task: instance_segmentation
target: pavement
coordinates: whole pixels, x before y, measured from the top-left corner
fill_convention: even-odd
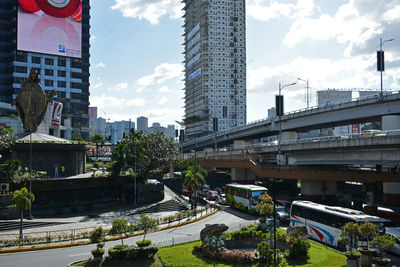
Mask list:
[[[181,203],[185,203],[185,199],[177,195],[165,185],[164,192],[164,199],[160,202],[144,205],[136,206],[130,203],[116,205],[100,209],[82,212],[77,214],[54,216],[50,218],[35,218],[31,220],[24,219],[24,234],[36,234],[54,232],[77,230],[91,230],[100,226],[110,228],[114,219],[121,218],[126,219],[131,223],[136,223],[140,217],[140,211],[150,207],[173,199]],[[0,236],[6,236],[19,234],[19,227],[20,219],[14,220],[0,220]],[[164,212],[152,213],[149,217],[158,218],[169,216],[178,213],[178,211],[166,211]],[[88,174],[81,174],[76,177],[84,177]],[[33,218],[35,215],[33,211]]]

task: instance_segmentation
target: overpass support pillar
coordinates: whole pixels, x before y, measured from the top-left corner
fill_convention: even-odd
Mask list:
[[[400,183],[383,182],[383,195],[385,205],[400,206]],[[382,130],[386,131],[387,130],[399,130],[400,132],[400,115],[385,115],[387,116],[382,116]]]
[[[231,168],[231,179],[233,183],[252,184],[254,184],[256,177],[256,175],[252,172],[249,170],[245,168]]]
[[[337,182],[335,181],[329,181],[307,180],[301,180],[301,198],[305,200],[308,200],[318,202],[332,202],[336,200],[337,186]]]

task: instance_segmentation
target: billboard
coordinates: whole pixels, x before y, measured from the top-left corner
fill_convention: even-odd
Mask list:
[[[342,102],[350,101],[352,98],[352,91],[344,90],[326,90],[324,91],[317,91],[318,105],[319,107],[323,106],[336,104]]]
[[[81,23],[82,13],[82,7],[81,0],[18,0],[18,19],[17,42],[17,49],[20,50],[61,56],[81,58],[81,39],[82,27]]]
[[[51,126],[52,128],[56,128],[61,126],[61,118],[63,106],[63,104],[59,102],[54,101],[52,102],[51,115]]]

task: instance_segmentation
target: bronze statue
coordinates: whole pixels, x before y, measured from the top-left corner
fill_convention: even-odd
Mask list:
[[[35,68],[31,68],[29,76],[27,80],[22,83],[22,87],[19,93],[14,101],[21,120],[23,124],[24,130],[26,132],[35,132],[42,121],[46,112],[48,102],[50,101],[52,96],[57,95],[54,89],[49,94],[45,94],[39,82],[38,76],[37,72]]]

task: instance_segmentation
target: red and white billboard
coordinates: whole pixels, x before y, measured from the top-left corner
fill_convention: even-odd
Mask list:
[[[19,7],[18,14],[17,50],[21,50],[69,57],[81,58],[81,41],[82,27],[81,23],[82,13],[82,9],[81,0],[18,0]]]
[[[61,125],[61,118],[63,106],[63,104],[59,102],[54,101],[52,102],[51,115],[51,127],[53,128],[60,127]]]

